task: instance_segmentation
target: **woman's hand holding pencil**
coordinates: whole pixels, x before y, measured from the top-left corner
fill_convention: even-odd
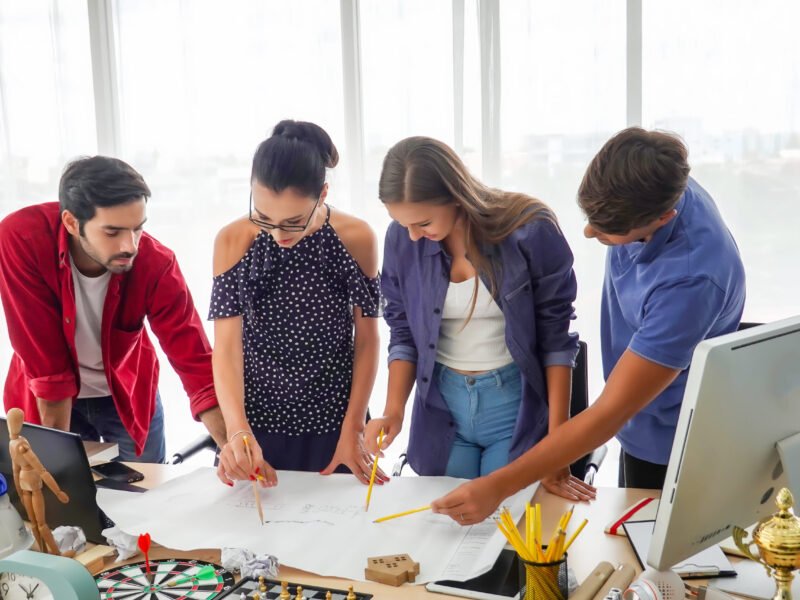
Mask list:
[[[219,455],[219,464],[217,470],[218,478],[227,485],[233,486],[235,480],[254,480],[263,487],[272,487],[278,484],[277,472],[264,460],[261,448],[250,430],[241,430],[229,436],[229,441],[222,448]],[[244,442],[246,435],[248,439],[247,447]]]
[[[334,473],[339,465],[346,465],[357,479],[367,486],[370,482],[373,471],[375,474],[374,483],[381,485],[390,479],[380,468],[374,469],[377,460],[377,456],[373,459],[368,452],[364,430],[356,429],[343,425],[334,454],[328,466],[319,473],[323,475],[329,475]]]
[[[374,456],[383,456],[383,450],[388,447],[402,430],[403,415],[388,414],[370,420],[366,425],[365,430],[365,445],[368,452]],[[378,442],[379,433],[382,429],[384,433],[384,437],[380,445]]]

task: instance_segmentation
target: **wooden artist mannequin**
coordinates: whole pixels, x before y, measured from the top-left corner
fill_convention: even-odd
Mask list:
[[[13,468],[13,477],[16,488],[25,508],[32,532],[41,551],[57,555],[61,554],[53,535],[45,520],[45,504],[42,490],[43,482],[63,504],[69,501],[68,495],[62,491],[53,477],[42,465],[26,438],[20,435],[24,421],[24,412],[18,408],[14,408],[7,412],[7,424],[10,438],[9,447]],[[70,551],[65,555],[73,555]]]

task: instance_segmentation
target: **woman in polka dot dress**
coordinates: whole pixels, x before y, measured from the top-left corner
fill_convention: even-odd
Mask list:
[[[262,485],[276,485],[275,469],[329,472],[350,470],[363,482],[368,483],[372,462],[362,443],[367,407],[376,372],[379,339],[376,318],[382,312],[375,237],[370,227],[363,221],[327,206],[326,169],[336,166],[339,155],[328,134],[316,124],[283,120],[257,149],[252,165],[250,214],[224,227],[217,236],[214,252],[214,280],[209,318],[216,322],[213,361],[215,385],[229,440],[220,453],[219,478],[230,486],[234,480],[263,476]],[[252,465],[244,440],[248,438]],[[387,480],[380,472],[379,483]]]

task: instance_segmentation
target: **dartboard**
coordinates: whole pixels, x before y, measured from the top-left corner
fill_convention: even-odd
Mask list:
[[[234,584],[234,576],[221,567],[202,561],[183,559],[150,560],[152,583],[147,580],[145,563],[141,562],[127,565],[105,571],[95,577],[102,600],[174,600],[187,599],[210,600],[231,589]],[[214,566],[214,576],[198,579],[190,577],[208,565]]]

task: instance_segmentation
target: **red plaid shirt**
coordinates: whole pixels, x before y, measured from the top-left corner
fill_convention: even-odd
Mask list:
[[[145,233],[141,237],[137,256],[129,272],[111,275],[103,310],[101,343],[105,373],[117,411],[139,454],[144,446],[154,412],[159,370],[156,353],[144,326],[145,316],[189,396],[193,417],[218,405],[213,384],[210,345],[173,252]],[[14,352],[4,388],[4,408],[18,407],[24,409],[27,422],[40,423],[36,398],[53,401],[76,397],[80,388],[78,362],[75,344],[76,308],[69,254],[68,233],[62,225],[58,203],[47,203],[23,208],[0,221],[0,293]]]

